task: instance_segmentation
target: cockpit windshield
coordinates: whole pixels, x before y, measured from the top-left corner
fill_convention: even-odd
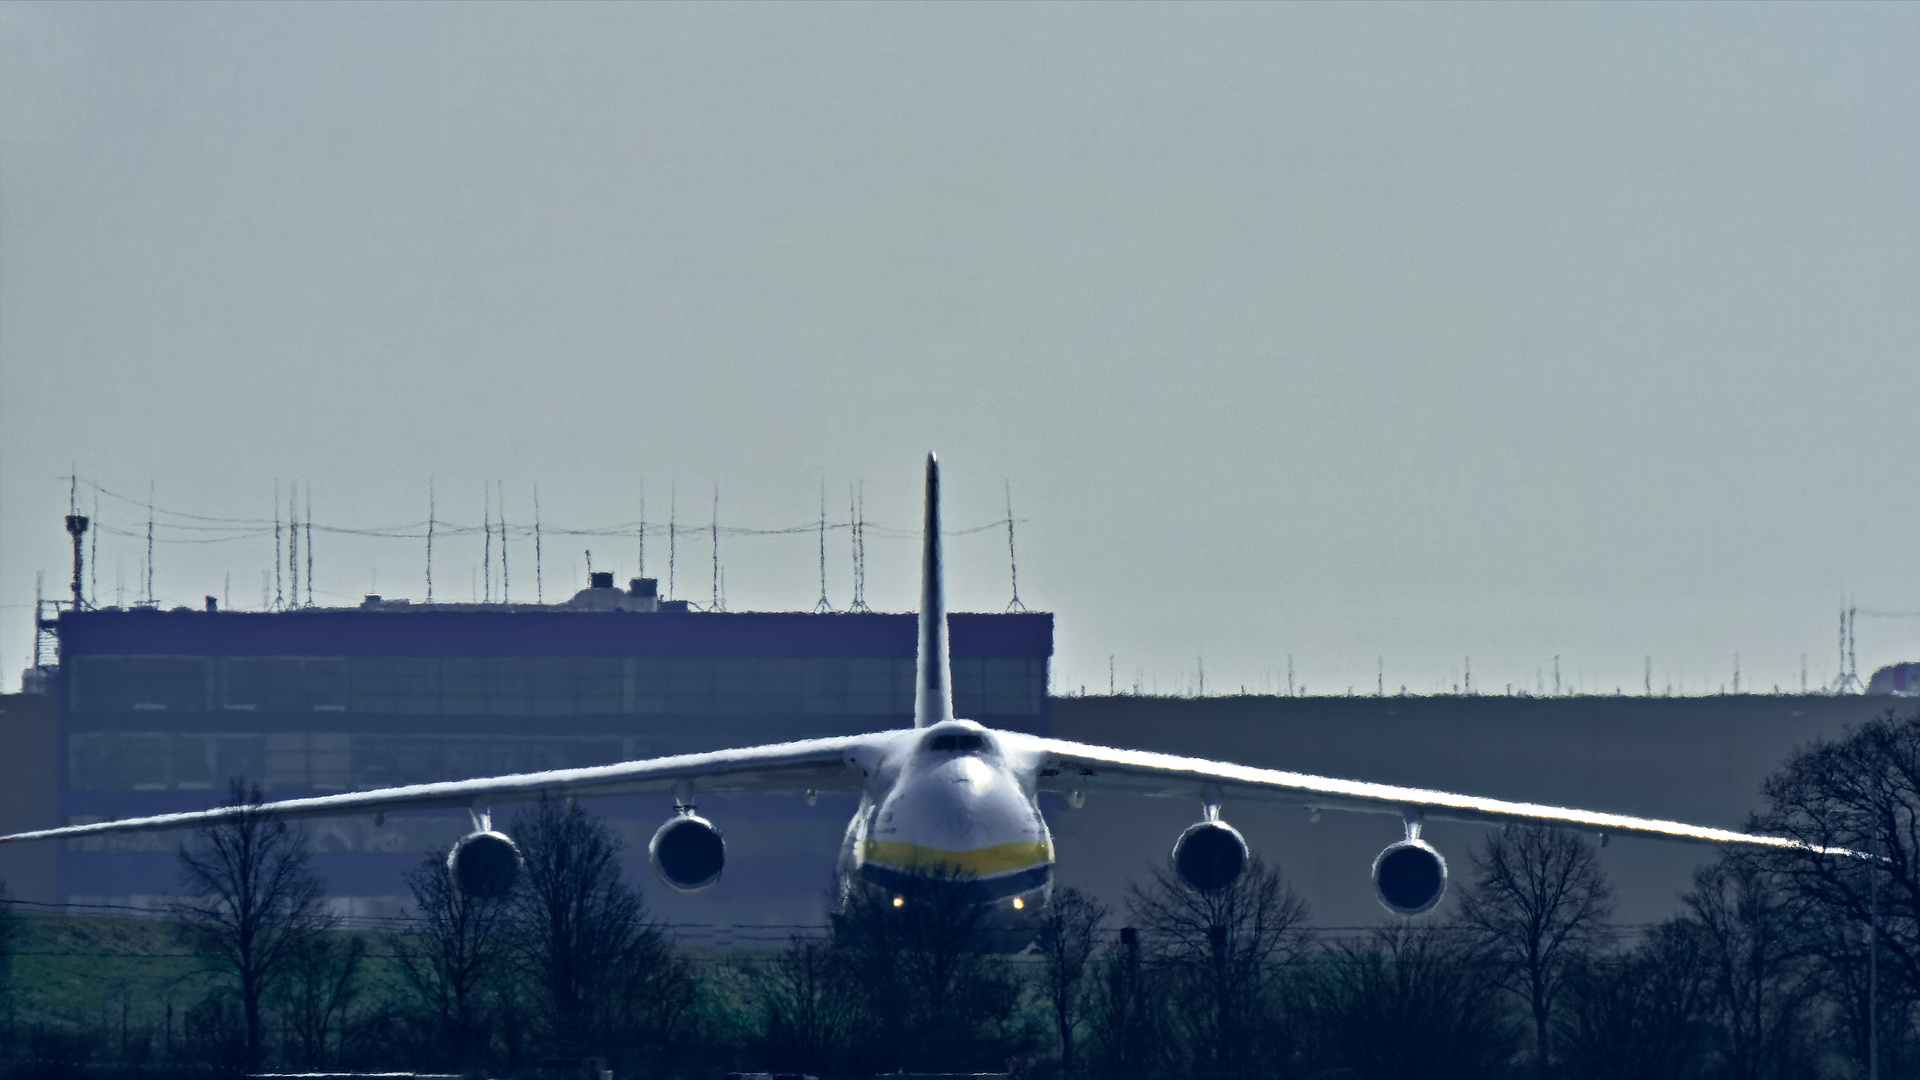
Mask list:
[[[958,734],[938,734],[929,739],[926,745],[927,749],[937,752],[977,752],[987,750],[986,741],[981,735],[969,733]]]

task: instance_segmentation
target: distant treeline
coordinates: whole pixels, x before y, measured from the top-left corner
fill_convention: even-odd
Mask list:
[[[540,802],[512,825],[527,867],[511,894],[483,901],[452,888],[441,851],[408,874],[413,903],[407,923],[392,933],[343,932],[328,913],[302,832],[261,814],[198,832],[181,850],[186,901],[166,922],[182,972],[169,986],[192,1000],[163,1021],[122,987],[77,988],[72,1010],[19,1008],[31,989],[9,981],[0,1060],[14,1076],[235,1076],[248,1072],[409,1071],[548,1078],[596,1057],[621,1078],[709,1077],[751,1069],[845,1078],[895,1072],[1008,1072],[1038,1078],[1248,1077],[1407,1080],[1451,1078],[1845,1078],[1920,1077],[1920,718],[1889,715],[1798,753],[1767,780],[1752,830],[1791,837],[1816,850],[1729,849],[1696,876],[1681,916],[1628,936],[1610,924],[1610,890],[1588,836],[1519,825],[1491,835],[1460,870],[1462,898],[1450,919],[1414,919],[1356,935],[1322,937],[1306,928],[1307,909],[1276,870],[1256,861],[1232,888],[1203,894],[1166,871],[1134,885],[1121,911],[1067,888],[1058,891],[1036,940],[1018,954],[999,950],[979,911],[937,885],[897,903],[854,894],[832,903],[832,933],[775,950],[728,953],[675,948],[619,868],[619,841],[603,821],[575,804]],[[26,971],[17,916],[0,920],[8,972]],[[60,977],[38,957],[35,978]]]

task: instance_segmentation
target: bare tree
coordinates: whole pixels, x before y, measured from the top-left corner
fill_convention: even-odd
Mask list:
[[[1489,979],[1471,941],[1457,927],[1401,921],[1358,938],[1333,945],[1311,968],[1302,991],[1306,1038],[1320,1075],[1362,1078],[1440,1080],[1474,1080],[1503,1074],[1521,1039],[1507,1009],[1501,1007],[1501,989]]]
[[[405,876],[414,903],[408,933],[392,938],[402,976],[433,1014],[448,1059],[465,1069],[483,1060],[486,1048],[480,1016],[482,990],[501,970],[505,961],[510,908],[505,898],[472,897],[458,888],[447,871],[446,850],[430,853]]]
[[[1570,970],[1556,1024],[1556,1046],[1560,1050],[1562,1075],[1569,1080],[1688,1080],[1705,1075],[1711,1048],[1713,981],[1710,949],[1699,923],[1689,918],[1677,918],[1652,927],[1638,947],[1622,955],[1597,955]]]
[[[1920,714],[1897,720],[1891,711],[1836,740],[1815,742],[1795,755],[1762,785],[1769,806],[1754,824],[1757,830],[1792,837],[1810,846],[1767,853],[1766,861],[1813,921],[1825,925],[1832,957],[1858,963],[1859,943],[1873,933],[1883,994],[1907,1000],[1920,999]],[[1844,852],[1869,853],[1880,858],[1867,860]]]
[[[1148,945],[1157,980],[1174,999],[1170,1020],[1179,1044],[1186,1048],[1190,1068],[1224,1073],[1244,1069],[1261,1055],[1256,1039],[1272,1001],[1270,991],[1276,962],[1304,952],[1306,905],[1274,869],[1255,858],[1233,885],[1212,892],[1195,889],[1169,867],[1157,871],[1149,887],[1132,889],[1129,905]]]
[[[1004,1061],[995,1038],[1014,1013],[1019,990],[998,957],[985,950],[993,935],[970,874],[925,867],[888,894],[855,888],[835,918],[836,943],[854,981],[862,988],[867,1022],[877,1036],[873,1048],[884,1055],[873,1071],[970,1071]]]
[[[180,850],[182,880],[191,898],[173,909],[187,943],[233,980],[243,1018],[245,1068],[258,1072],[263,1058],[262,1003],[275,983],[316,937],[336,924],[325,909],[323,886],[311,869],[306,836],[277,818],[251,809],[219,824],[202,827]],[[260,789],[236,781],[230,787],[229,804],[253,809],[263,801]]]
[[[1802,1075],[1813,1070],[1807,1057],[1806,1024],[1817,988],[1807,956],[1808,941],[1793,912],[1791,899],[1757,860],[1735,852],[1697,873],[1687,904],[1705,942],[1713,976],[1714,999],[1728,1075],[1736,1080],[1760,1080],[1764,1077]]]
[[[512,931],[522,965],[534,990],[553,1050],[564,1056],[633,1057],[643,1043],[663,1040],[691,1002],[692,982],[682,961],[671,952],[658,926],[650,921],[643,898],[622,876],[617,858],[622,845],[603,821],[568,803],[544,800],[514,823],[526,862],[526,877],[514,900]]]
[[[862,1036],[860,989],[848,976],[847,964],[830,942],[816,939],[798,939],[753,976],[764,1012],[764,1027],[757,1041],[765,1066],[823,1076],[845,1072],[842,1062],[856,1038]]]
[[[1076,1029],[1081,1025],[1088,972],[1110,909],[1098,900],[1070,887],[1055,889],[1036,944],[1044,965],[1043,995],[1050,1007],[1059,1040],[1061,1071],[1070,1076],[1075,1068]]]
[[[1090,1031],[1085,1055],[1091,1066],[1100,1073],[1116,1077],[1131,1077],[1150,1072],[1170,1041],[1163,1037],[1166,1010],[1159,1007],[1157,988],[1144,967],[1138,927],[1123,927],[1112,945],[1097,959],[1096,979],[1088,1013]]]
[[[281,981],[281,998],[293,1055],[304,1068],[323,1069],[327,1063],[329,1043],[337,1027],[336,1052],[345,1041],[346,1015],[356,991],[356,984],[367,949],[364,939],[351,936],[340,942],[317,934],[294,954]]]
[[[1461,920],[1472,929],[1504,985],[1527,1004],[1533,1024],[1536,1063],[1540,1075],[1547,1076],[1551,1066],[1550,1027],[1554,1006],[1570,969],[1606,943],[1612,893],[1590,845],[1566,831],[1533,825],[1512,825],[1490,835],[1473,860],[1477,878],[1464,898]]]

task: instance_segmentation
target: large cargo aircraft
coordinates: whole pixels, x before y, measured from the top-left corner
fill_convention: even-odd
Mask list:
[[[671,795],[674,809],[648,847],[653,869],[668,887],[691,893],[717,881],[725,866],[725,845],[719,828],[696,811],[699,792],[785,792],[810,799],[821,790],[860,794],[838,861],[844,896],[858,889],[898,907],[931,888],[958,890],[1000,924],[1032,925],[1051,897],[1055,847],[1037,801],[1041,791],[1062,794],[1073,804],[1096,792],[1191,799],[1201,807],[1201,819],[1178,835],[1172,850],[1172,866],[1191,887],[1210,892],[1230,887],[1248,866],[1248,845],[1221,813],[1223,800],[1278,800],[1319,809],[1380,812],[1401,817],[1405,833],[1376,857],[1371,872],[1380,903],[1407,917],[1430,911],[1444,894],[1448,870],[1443,856],[1420,836],[1425,818],[1540,823],[1602,834],[1641,834],[1695,842],[1800,849],[1799,841],[1680,823],[1305,774],[993,730],[953,715],[944,588],[938,459],[930,453],[926,465],[923,573],[913,728],[632,761],[619,764],[404,786],[64,827],[0,837],[0,842],[65,839],[121,832],[200,828],[255,815],[290,818],[368,814],[379,824],[388,810],[467,808],[474,829],[449,852],[448,869],[456,884],[471,895],[500,895],[511,888],[522,866],[518,848],[491,821],[494,804],[548,798]]]

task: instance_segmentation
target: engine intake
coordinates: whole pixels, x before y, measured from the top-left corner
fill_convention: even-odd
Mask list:
[[[515,843],[505,834],[489,830],[476,832],[457,842],[448,855],[448,871],[455,885],[465,896],[484,900],[497,899],[510,893],[523,869],[523,860]]]
[[[1241,877],[1249,861],[1249,848],[1238,831],[1223,821],[1207,819],[1185,829],[1176,842],[1172,856],[1176,872],[1191,887],[1205,893],[1217,892],[1230,887]]]
[[[649,855],[652,868],[661,881],[676,891],[691,892],[707,887],[719,879],[724,868],[725,858],[724,840],[718,828],[709,821],[691,812],[683,812],[661,826],[649,843]]]
[[[1447,877],[1446,862],[1437,850],[1420,839],[1412,838],[1387,846],[1373,862],[1372,875],[1378,898],[1383,905],[1395,913],[1407,916],[1422,914],[1436,906],[1444,895]]]

